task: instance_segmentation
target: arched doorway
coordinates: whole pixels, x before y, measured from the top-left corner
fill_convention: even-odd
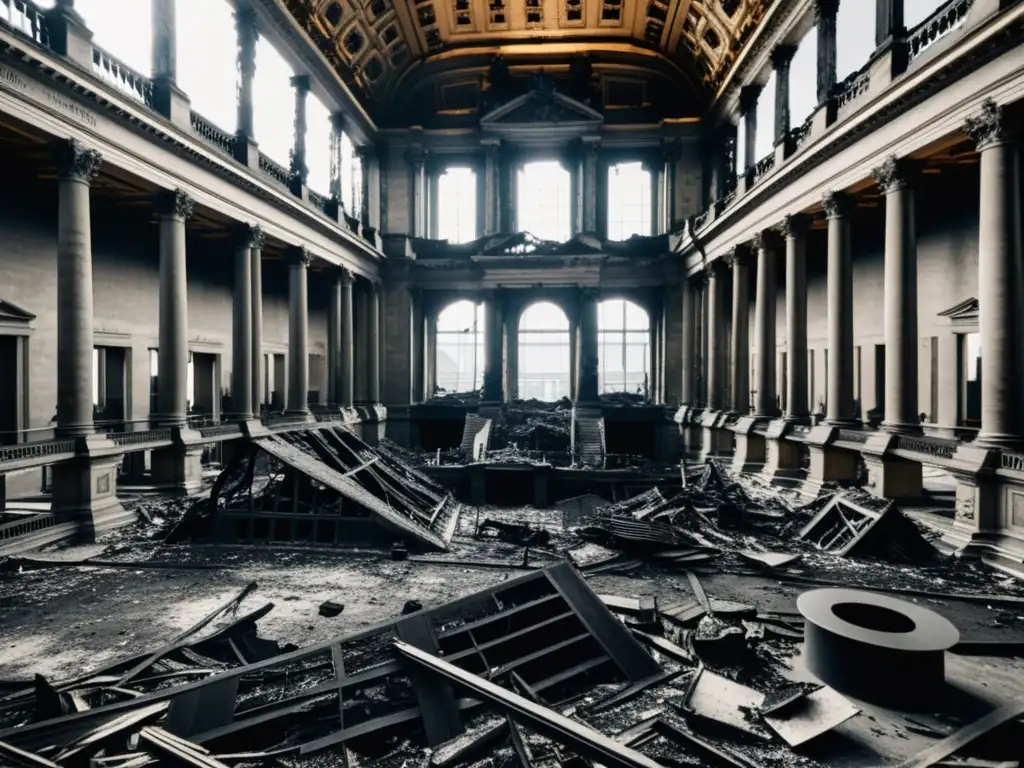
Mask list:
[[[525,400],[532,399],[552,402],[571,395],[570,382],[570,344],[569,321],[563,310],[553,303],[543,301],[532,304],[520,316],[518,331],[518,397]]]
[[[647,311],[637,304],[626,299],[611,299],[600,302],[598,309],[598,380],[599,392],[603,394],[624,392],[649,396],[650,384],[650,319]]]
[[[482,387],[485,360],[484,353],[484,309],[482,304],[475,304],[468,300],[460,300],[449,305],[439,313],[437,320],[436,347],[436,384],[439,390],[451,393],[463,393],[477,391]]]

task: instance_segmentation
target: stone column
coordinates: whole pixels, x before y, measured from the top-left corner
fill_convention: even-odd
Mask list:
[[[354,326],[353,291],[354,275],[348,270],[343,268],[339,271],[340,287],[340,338],[338,364],[338,405],[344,408],[352,407],[354,403]]]
[[[727,407],[726,398],[725,366],[726,340],[724,314],[725,306],[722,268],[718,263],[712,262],[708,272],[706,295],[707,335],[708,359],[707,370],[707,400],[709,410],[722,411]]]
[[[506,315],[504,319],[505,349],[505,372],[504,376],[505,384],[505,394],[506,402],[511,402],[518,397],[518,330],[512,316]],[[570,358],[572,358],[571,352],[573,344],[570,336]]]
[[[757,357],[754,414],[758,419],[771,419],[778,415],[776,366],[776,315],[777,299],[776,276],[778,242],[775,233],[770,230],[762,230],[756,237],[755,244],[758,251],[755,309],[755,346]]]
[[[857,422],[854,409],[853,386],[853,313],[852,256],[850,243],[852,204],[842,192],[828,192],[822,202],[828,222],[827,309],[828,335],[828,372],[826,422],[832,426],[852,425]]]
[[[188,99],[178,87],[176,80],[176,0],[151,0],[152,62],[153,107],[161,114],[177,125],[191,127],[191,111]]]
[[[237,60],[238,77],[237,84],[237,124],[235,153],[238,160],[253,168],[258,167],[258,151],[255,140],[253,102],[253,86],[256,69],[256,45],[259,35],[256,11],[248,5],[239,4],[235,17],[236,39],[238,49]]]
[[[332,205],[329,214],[338,221],[343,222],[345,213],[351,213],[344,210],[343,198],[342,157],[342,138],[344,131],[346,118],[343,112],[336,112],[331,115],[331,125],[329,150],[330,162],[330,172],[329,192]]]
[[[814,12],[817,35],[817,100],[819,105],[827,101],[836,83],[837,40],[836,31],[839,0],[815,0]]]
[[[682,331],[681,350],[682,377],[680,395],[682,405],[692,407],[696,404],[696,369],[697,363],[695,345],[697,330],[696,308],[697,300],[691,280],[684,278],[682,283],[681,298]]]
[[[333,408],[340,405],[341,397],[340,385],[341,357],[342,293],[343,269],[338,269],[332,273],[328,297],[327,346],[327,371],[328,375],[327,402]]]
[[[167,426],[184,427],[186,423],[187,407],[188,325],[186,266],[186,220],[193,211],[193,200],[182,189],[161,193],[157,200],[160,234],[159,340],[158,345],[158,408],[160,421]]]
[[[427,237],[427,212],[426,163],[426,153],[422,147],[413,146],[406,152],[406,159],[410,167],[411,179],[410,191],[411,205],[412,234],[416,237]]]
[[[914,195],[910,182],[910,171],[906,162],[890,156],[883,164],[872,172],[885,196],[886,212],[884,266],[885,391],[884,396],[885,407],[883,429],[895,433],[920,433],[918,402],[918,325],[917,270]]]
[[[512,232],[516,229],[515,202],[517,185],[516,178],[517,171],[516,162],[518,155],[518,149],[514,145],[502,144],[499,156],[498,213],[499,232]]]
[[[750,388],[749,367],[750,355],[749,332],[749,257],[745,247],[737,246],[728,257],[732,267],[732,332],[730,342],[731,378],[730,387],[731,397],[730,410],[734,413],[744,415],[750,412]]]
[[[359,145],[356,151],[360,160],[361,176],[361,209],[358,214],[364,228],[371,227],[375,232],[379,230],[380,222],[380,210],[379,193],[380,173],[379,158],[376,146],[371,144]]]
[[[424,316],[425,330],[424,358],[425,380],[425,400],[431,399],[434,395],[437,388],[436,372],[437,348],[437,315],[434,310]]]
[[[499,170],[501,147],[501,140],[489,139],[482,142],[484,157],[484,178],[483,231],[484,235],[491,235],[500,232],[499,191],[500,185]]]
[[[807,335],[807,288],[806,261],[808,218],[800,213],[784,218],[783,231],[786,242],[786,317],[787,325],[786,420],[798,424],[809,423],[808,362]]]
[[[93,434],[93,296],[90,197],[90,186],[97,176],[103,159],[98,151],[86,148],[73,139],[59,142],[55,145],[58,179],[57,281],[57,432],[61,437]]]
[[[663,206],[661,222],[663,232],[671,232],[676,215],[676,165],[680,158],[680,143],[677,139],[664,142],[662,148],[663,174]]]
[[[501,331],[502,326],[499,295],[495,292],[491,292],[484,300],[484,366],[483,389],[481,397],[481,402],[492,404],[503,402],[502,383],[502,355],[503,347]]]
[[[574,400],[578,400],[579,396],[579,324],[578,316],[574,315],[570,317],[569,326],[570,354],[570,399]]]
[[[307,98],[310,88],[310,77],[306,75],[296,75],[291,78],[290,82],[295,91],[293,147],[290,160],[291,188],[294,195],[301,196],[308,179],[308,168],[306,162],[306,143],[307,123],[306,108]]]
[[[796,48],[790,45],[777,45],[771,53],[771,59],[776,77],[775,112],[774,127],[774,142],[777,146],[787,138],[790,127],[790,67]]]
[[[369,342],[368,347],[368,389],[369,399],[372,404],[377,404],[381,402],[380,382],[380,333],[381,329],[380,308],[381,283],[373,282],[368,295]]]
[[[292,248],[289,257],[289,383],[287,411],[297,416],[305,416],[309,415],[308,402],[308,294],[307,275],[311,257],[304,247]]]
[[[744,135],[744,167],[739,170],[741,174],[745,173],[754,168],[758,160],[756,156],[757,112],[757,104],[762,89],[762,85],[747,85],[742,88],[740,94],[740,109],[745,128]]]
[[[1021,212],[1019,143],[1000,106],[989,100],[984,103],[981,113],[965,122],[964,131],[975,141],[980,157],[980,217],[978,247],[979,323],[981,347],[981,428],[973,445],[988,448],[1010,448],[1020,445],[1024,420],[1024,389],[1021,385],[1021,350],[1022,274]]]
[[[598,177],[600,142],[599,137],[583,137],[583,163],[582,182],[580,192],[583,212],[582,219],[582,231],[591,234],[597,234],[600,228],[598,221]]]
[[[253,390],[252,383],[253,357],[252,255],[252,228],[247,226],[238,231],[235,255],[235,279],[233,301],[232,370],[232,407],[237,419],[243,421],[251,419],[253,415]]]
[[[598,312],[599,294],[596,289],[584,288],[581,292],[581,317],[579,330],[580,340],[578,391],[578,402],[582,404],[590,404],[599,402],[598,389]]]
[[[876,48],[880,48],[905,31],[904,22],[904,0],[876,0]]]
[[[259,416],[265,395],[263,337],[262,265],[262,249],[265,238],[263,231],[257,226],[252,226],[249,232],[250,237],[251,279],[252,283],[251,294],[251,308],[252,358],[251,375],[252,405],[254,416]]]

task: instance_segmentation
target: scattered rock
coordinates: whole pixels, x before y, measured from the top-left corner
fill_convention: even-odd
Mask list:
[[[328,618],[332,618],[340,614],[344,609],[344,605],[333,601],[326,601],[320,605],[319,610],[320,615]]]

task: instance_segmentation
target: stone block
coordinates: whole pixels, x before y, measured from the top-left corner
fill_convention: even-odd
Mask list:
[[[867,489],[871,494],[882,498],[907,501],[918,499],[922,496],[922,467],[921,463],[893,456],[879,456],[866,453],[863,456],[868,472]]]
[[[73,515],[80,521],[80,533],[83,539],[91,541],[104,532],[134,522],[137,518],[136,514],[125,509],[117,498],[116,491],[117,470],[120,456],[114,455],[101,457],[82,456],[52,466],[53,479],[52,512]]]
[[[789,425],[783,420],[779,419],[771,422],[766,438],[766,457],[764,466],[761,472],[762,476],[775,485],[790,486],[796,485],[802,477],[803,471],[800,466],[801,448],[800,443],[784,438]]]
[[[834,448],[828,446],[809,444],[810,462],[807,478],[802,489],[805,495],[816,496],[824,483],[837,483],[841,485],[852,484],[856,479],[859,455],[852,451]]]
[[[765,438],[753,431],[759,420],[752,416],[748,416],[740,419],[731,429],[735,436],[735,449],[733,454],[732,471],[739,473],[749,473],[759,471],[765,463],[766,457],[766,449]]]
[[[190,495],[199,491],[202,486],[202,469],[201,460],[203,449],[202,445],[191,445],[177,444],[169,447],[153,450],[151,461],[151,477],[154,485],[173,494]]]

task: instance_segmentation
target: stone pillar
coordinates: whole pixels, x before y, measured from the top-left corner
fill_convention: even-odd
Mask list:
[[[422,147],[413,146],[406,152],[406,159],[410,167],[411,180],[410,189],[410,203],[411,207],[412,233],[414,237],[427,237],[427,210],[426,159],[426,153]]]
[[[484,299],[484,366],[483,389],[481,397],[481,403],[495,404],[503,401],[502,382],[502,357],[503,347],[501,331],[502,325],[501,318],[500,297],[496,292],[492,292]]]
[[[803,214],[795,214],[784,218],[783,227],[786,243],[786,316],[787,324],[786,421],[804,425],[809,422],[809,415],[807,327],[807,290],[806,259],[808,220]]]
[[[693,286],[689,278],[682,281],[681,300],[682,327],[681,352],[682,377],[680,395],[682,405],[691,407],[696,405],[696,367],[697,363],[695,345],[697,330],[696,304],[697,300]]]
[[[178,87],[176,81],[176,0],[151,0],[152,25],[152,66],[153,106],[161,114],[178,125],[191,126],[191,111],[188,99]]]
[[[787,138],[790,128],[790,67],[796,48],[790,45],[778,45],[772,50],[771,59],[776,77],[775,112],[774,127],[774,142],[777,146]]]
[[[721,411],[726,408],[725,387],[725,366],[726,340],[724,316],[724,277],[721,273],[721,267],[713,261],[709,266],[706,291],[707,343],[708,352],[707,373],[707,400],[708,408],[713,411]]]
[[[983,105],[981,113],[965,122],[964,130],[976,143],[980,158],[980,219],[978,241],[979,324],[981,347],[981,428],[973,445],[986,448],[1008,448],[1020,445],[1024,421],[1024,390],[1021,386],[1021,314],[1024,301],[1021,229],[1020,161],[1018,141],[1000,107],[989,99]]]
[[[380,347],[381,315],[380,305],[381,283],[373,282],[368,295],[369,342],[368,347],[368,393],[371,404],[377,404],[381,402],[380,372]]]
[[[307,99],[310,88],[310,77],[306,75],[296,75],[291,78],[290,82],[295,91],[294,122],[293,146],[290,161],[291,187],[293,194],[300,197],[308,179],[308,168],[306,162],[306,142],[307,124],[306,107]]]
[[[905,31],[904,22],[904,0],[876,0],[876,48],[881,48]]]
[[[516,176],[516,159],[518,155],[518,150],[514,145],[503,144],[499,155],[498,212],[498,232],[508,232],[515,231],[515,202],[517,185]]]
[[[327,402],[330,407],[334,408],[339,406],[341,401],[341,389],[340,384],[341,360],[342,293],[343,269],[338,269],[332,273],[328,296],[327,347],[327,371],[328,375]]]
[[[598,387],[598,311],[599,295],[597,289],[585,288],[581,290],[581,318],[579,328],[579,349],[578,404],[591,404],[599,402]]]
[[[827,309],[828,335],[828,374],[826,422],[832,426],[853,425],[857,423],[854,407],[853,386],[853,286],[850,220],[852,209],[849,198],[840,192],[828,192],[822,202],[828,221]]]
[[[894,433],[920,433],[918,402],[918,343],[917,266],[914,197],[906,162],[890,156],[883,164],[872,172],[885,196],[886,212],[884,264],[885,391],[884,396],[885,407],[883,428]]]
[[[597,234],[600,228],[598,221],[598,176],[600,141],[599,137],[583,137],[583,163],[582,182],[580,192],[582,204],[582,231],[591,234]]]
[[[98,151],[85,148],[74,139],[55,144],[58,179],[57,281],[57,434],[63,437],[93,434],[93,294],[91,236],[90,186],[98,174],[103,159]]]
[[[836,83],[837,40],[836,31],[839,0],[815,0],[814,12],[817,35],[817,100],[819,105],[825,103],[829,98]]]
[[[236,159],[253,168],[258,167],[258,152],[255,139],[253,109],[253,85],[256,68],[256,45],[259,36],[256,12],[251,6],[239,4],[235,17],[236,39],[238,49],[237,64],[238,73],[237,92],[237,104]]]
[[[482,142],[484,157],[484,173],[483,218],[483,235],[490,235],[500,232],[499,190],[500,186],[500,176],[499,171],[501,147],[501,142],[497,139],[487,139]]]
[[[265,238],[263,231],[257,226],[252,226],[249,231],[250,240],[251,276],[252,285],[251,292],[251,309],[252,357],[251,375],[252,405],[254,416],[259,416],[265,395],[264,372],[263,333],[262,268],[262,249]]]
[[[365,232],[368,227],[373,229],[376,234],[380,228],[380,159],[375,145],[365,144],[357,147],[357,154],[360,159],[361,175],[361,209],[358,213]]]
[[[436,371],[437,351],[437,314],[433,310],[424,316],[425,331],[424,356],[425,400],[431,399],[435,394],[437,387]]]
[[[758,160],[756,156],[757,112],[757,103],[762,89],[762,85],[747,85],[742,88],[740,94],[740,109],[745,128],[744,137],[744,163],[743,168],[739,169],[739,173],[743,174],[754,168]]]
[[[312,258],[304,247],[292,248],[289,257],[289,320],[288,324],[289,346],[289,383],[287,411],[297,416],[305,416],[309,415],[308,400],[308,296],[307,273]]]
[[[576,315],[570,317],[569,324],[570,354],[570,398],[575,401],[579,396],[579,321]]]
[[[343,112],[334,112],[330,119],[331,125],[329,151],[330,163],[330,170],[329,192],[331,204],[328,214],[340,223],[344,221],[345,213],[343,200],[342,143],[346,119]]]
[[[338,405],[344,408],[351,408],[354,403],[354,329],[353,290],[354,276],[348,269],[341,269],[338,276],[340,283],[340,334],[339,353],[337,365],[338,374]]]
[[[758,235],[755,242],[758,250],[755,309],[755,346],[757,357],[754,410],[754,415],[760,419],[771,419],[778,415],[776,366],[776,314],[777,300],[776,277],[778,242],[775,233],[770,230],[763,230]]]
[[[672,231],[676,215],[676,165],[680,157],[680,142],[676,140],[670,140],[663,143],[662,148],[663,202],[663,209],[661,213],[661,231],[666,233]]]
[[[504,380],[505,384],[505,396],[506,402],[511,402],[518,398],[518,330],[512,316],[506,314],[504,318],[505,352],[504,362],[505,366]],[[572,372],[572,339],[570,335],[570,372]]]
[[[749,256],[745,247],[740,246],[735,248],[729,258],[732,268],[732,332],[730,342],[730,373],[731,377],[730,388],[731,395],[730,412],[744,415],[750,412],[750,388],[749,369],[750,355],[749,332]]]
[[[182,189],[160,194],[157,200],[160,232],[159,340],[158,345],[158,411],[161,422],[167,426],[184,427],[186,423],[187,400],[188,324],[186,268],[186,219],[192,214],[193,200]]]
[[[235,279],[233,301],[232,370],[232,404],[235,417],[243,422],[253,417],[253,392],[252,381],[253,357],[252,256],[252,228],[247,226],[238,233],[235,254]]]

